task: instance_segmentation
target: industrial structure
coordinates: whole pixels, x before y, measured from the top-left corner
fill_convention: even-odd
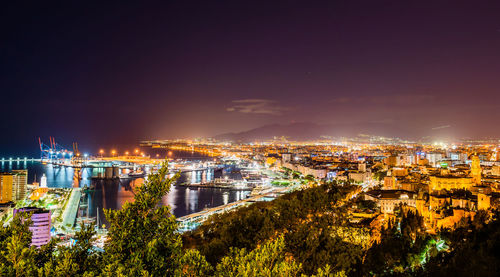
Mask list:
[[[74,152],[67,149],[55,142],[55,140],[53,137],[49,137],[49,145],[46,144],[42,142],[40,138],[39,137],[39,142],[41,154],[41,160],[44,161],[50,162],[68,160],[73,158]]]

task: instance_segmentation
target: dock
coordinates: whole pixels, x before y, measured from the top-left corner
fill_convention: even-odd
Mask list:
[[[237,208],[261,201],[267,201],[273,199],[278,195],[286,193],[294,188],[292,187],[279,187],[271,191],[234,202],[228,203],[228,204],[206,209],[199,212],[190,214],[182,217],[177,218],[178,225],[178,230],[180,233],[194,230],[199,226],[211,216],[215,214],[227,212]]]
[[[237,190],[246,191],[250,191],[254,188],[248,187],[247,186],[241,187],[235,186],[231,184],[219,183],[197,183],[195,184],[178,184],[177,186],[181,187],[194,188],[215,188],[226,189]]]

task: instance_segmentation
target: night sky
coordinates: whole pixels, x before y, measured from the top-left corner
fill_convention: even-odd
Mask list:
[[[226,132],[241,131],[271,123],[312,122],[320,124],[353,123],[381,123],[428,135],[437,130],[458,137],[500,136],[500,1],[232,1],[137,1],[128,4],[123,1],[61,1],[3,2],[0,14],[1,29],[0,58],[1,121],[0,156],[37,153],[37,138],[53,136],[61,143],[70,146],[73,141],[78,141],[82,150],[93,151],[97,148],[133,144],[142,139],[210,136]]]

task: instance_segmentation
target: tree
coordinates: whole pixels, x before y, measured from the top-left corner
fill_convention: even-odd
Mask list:
[[[37,268],[35,263],[36,251],[36,247],[30,247],[31,241],[31,232],[28,227],[32,224],[31,218],[31,214],[25,212],[21,212],[15,215],[10,225],[6,228],[1,228],[0,235],[0,276],[32,276],[37,274]]]
[[[44,264],[43,269],[45,276],[80,276],[97,275],[100,269],[102,257],[100,253],[95,251],[93,246],[94,236],[96,234],[94,225],[90,225],[86,226],[82,224],[80,231],[75,234],[74,239],[75,242],[73,246],[68,247],[62,246],[57,249],[58,255],[57,259],[50,259]],[[51,240],[51,244],[56,241]],[[50,247],[50,243],[49,245],[45,247]]]
[[[316,274],[310,276],[313,277],[347,277],[346,273],[343,271],[336,272],[334,273],[331,268],[330,265],[326,264],[323,268],[318,268],[318,270]],[[303,275],[301,276],[306,276],[304,275]]]
[[[347,242],[352,240],[345,240],[335,232],[332,227],[339,224],[329,217],[320,217],[314,219],[312,222],[298,225],[294,229],[289,231],[285,236],[287,245],[286,249],[294,256],[297,261],[301,263],[305,274],[313,274],[317,269],[328,265],[333,271],[344,271],[347,273],[354,271],[356,267],[361,261],[363,254],[363,250],[361,246]],[[345,227],[344,232],[347,233],[352,232]],[[347,238],[350,234],[345,234]]]
[[[285,244],[283,236],[279,236],[278,238],[269,241],[257,247],[254,251],[248,252],[244,248],[242,249],[231,248],[230,254],[222,259],[222,261],[218,264],[214,275],[221,277],[244,276],[266,276],[298,276],[300,269],[300,265],[295,262],[291,256],[285,253]]]
[[[212,266],[207,262],[205,256],[201,255],[198,250],[194,249],[187,249],[184,253],[180,261],[181,265],[177,270],[175,275],[178,276],[193,277],[206,276],[210,276],[213,270]]]
[[[161,276],[173,276],[176,269],[180,266],[181,250],[181,242],[180,235],[176,233],[177,223],[168,206],[159,206],[159,203],[164,195],[168,193],[170,187],[179,176],[177,173],[173,178],[167,178],[168,170],[166,161],[156,174],[150,174],[147,180],[137,191],[134,198],[134,202],[124,204],[121,210],[105,210],[105,215],[109,223],[108,234],[109,239],[104,249],[103,261],[105,265],[104,275],[113,276],[117,273],[132,276],[146,275]]]
[[[387,171],[377,171],[373,173],[374,179],[378,181],[383,181],[386,176],[387,176]]]
[[[498,250],[500,247],[500,212],[494,211],[492,220],[487,223],[483,221],[490,216],[483,213],[473,219],[477,222],[467,226],[462,224],[452,231],[443,230],[441,236],[446,240],[450,251],[442,252],[431,258],[425,268],[421,273],[422,276],[497,276],[500,271],[500,254]]]
[[[402,219],[401,217],[400,228],[401,232],[404,238],[408,239],[415,240],[418,234],[422,234],[425,229],[423,217],[417,211],[413,212],[411,209],[406,212],[402,211],[401,213]],[[403,208],[400,209],[403,210]]]

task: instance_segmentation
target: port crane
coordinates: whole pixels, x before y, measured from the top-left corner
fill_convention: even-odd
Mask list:
[[[41,160],[43,161],[52,162],[65,160],[70,159],[72,159],[74,155],[74,152],[66,149],[66,148],[57,143],[56,142],[54,137],[49,137],[49,144],[45,144],[45,143],[41,141],[40,137],[38,138],[41,154]]]

